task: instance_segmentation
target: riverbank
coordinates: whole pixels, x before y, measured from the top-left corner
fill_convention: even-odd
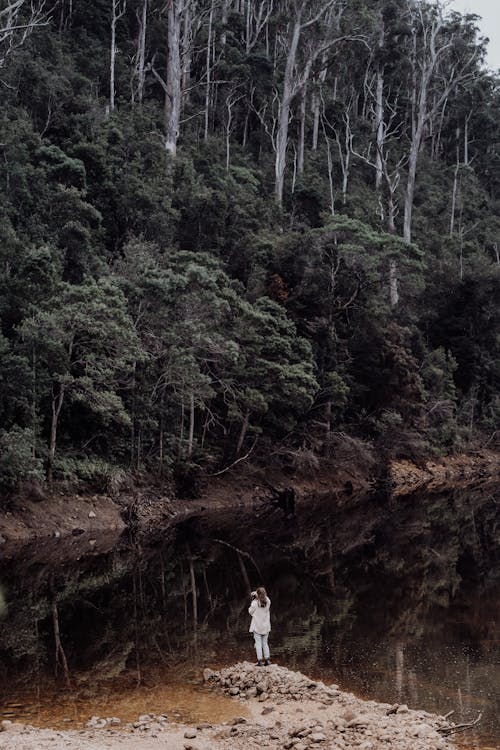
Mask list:
[[[107,720],[92,716],[85,729],[65,731],[42,729],[4,722],[4,732],[0,733],[0,746],[15,750],[94,750],[105,748],[112,750],[153,750],[167,746],[171,750],[259,750],[264,747],[274,750],[309,750],[324,748],[330,750],[384,750],[389,747],[393,750],[453,750],[454,745],[447,736],[452,727],[446,718],[401,706],[362,700],[352,694],[341,691],[337,686],[315,681],[300,673],[275,665],[263,668],[244,662],[219,671],[204,670],[205,689],[232,696],[235,708],[233,718],[221,724],[200,723],[191,725],[170,722],[168,716],[146,715],[131,724],[120,726],[119,717]]]
[[[0,556],[16,555],[19,548],[49,538],[67,542],[60,547],[62,553],[65,546],[70,555],[73,548],[78,547],[78,554],[82,554],[82,546],[90,552],[101,549],[99,539],[117,539],[126,529],[142,535],[151,535],[161,530],[162,534],[180,521],[208,509],[268,507],[281,508],[286,514],[293,513],[296,503],[305,502],[312,497],[330,496],[344,506],[351,496],[367,494],[376,487],[395,497],[407,495],[420,490],[432,492],[450,488],[499,482],[500,473],[500,453],[483,451],[472,454],[456,455],[418,465],[408,461],[391,461],[384,472],[372,465],[363,468],[353,464],[352,469],[326,464],[316,472],[288,474],[278,470],[247,466],[221,476],[208,478],[196,497],[179,498],[171,485],[146,485],[114,495],[73,493],[61,489],[45,495],[21,494],[0,511]]]

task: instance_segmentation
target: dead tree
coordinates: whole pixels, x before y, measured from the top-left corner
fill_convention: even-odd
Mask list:
[[[47,0],[14,0],[0,10],[0,69],[5,66],[7,59],[14,51],[22,46],[33,31],[37,28],[48,25],[50,21],[50,12],[47,8]]]
[[[122,18],[126,11],[126,0],[111,0],[111,34],[110,57],[110,95],[109,106],[110,112],[113,112],[115,108],[115,66],[117,50],[116,43],[116,31],[117,23],[121,17]]]

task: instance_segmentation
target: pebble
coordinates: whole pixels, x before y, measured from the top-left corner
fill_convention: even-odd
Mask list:
[[[186,730],[184,733],[184,738],[187,739],[195,739],[197,736],[197,732],[193,730]]]

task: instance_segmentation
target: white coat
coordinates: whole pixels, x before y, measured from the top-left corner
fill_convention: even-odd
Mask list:
[[[249,632],[261,635],[268,635],[271,629],[270,618],[270,612],[271,600],[266,596],[266,604],[263,608],[259,603],[258,599],[254,599],[251,603],[248,611],[252,618],[249,630]]]

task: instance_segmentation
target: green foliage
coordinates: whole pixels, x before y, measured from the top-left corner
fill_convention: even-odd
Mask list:
[[[402,240],[412,114],[412,32],[419,64],[424,62],[422,25],[439,11],[425,2],[420,15],[401,0],[349,3],[339,21],[340,48],[325,17],[303,27],[293,73],[292,90],[286,148],[285,192],[282,204],[275,201],[276,158],[294,3],[283,2],[260,27],[233,9],[225,21],[220,4],[198,3],[191,19],[192,50],[183,50],[182,111],[175,159],[165,149],[165,121],[171,104],[164,85],[169,59],[167,17],[155,3],[148,4],[143,91],[139,102],[140,53],[137,6],[129,3],[116,26],[115,109],[108,101],[110,5],[84,2],[63,6],[8,54],[2,68],[3,103],[0,122],[0,407],[6,483],[44,468],[67,480],[109,488],[132,471],[199,479],[248,454],[265,462],[274,446],[313,465],[328,452],[335,432],[405,455],[495,444],[499,413],[500,369],[499,314],[500,164],[493,144],[500,142],[498,78],[480,69],[485,45],[475,37],[474,18],[449,14],[439,32],[439,66],[429,79],[429,102],[439,101],[442,85],[468,60],[467,76],[447,94],[446,108],[429,116],[417,159],[411,245]],[[376,171],[376,106],[368,84],[382,76],[385,172]],[[205,56],[210,23],[215,55]]]
[[[32,429],[26,428],[21,428],[16,425],[8,431],[0,431],[0,486],[4,489],[13,489],[17,484],[19,480],[43,480],[43,462],[35,456],[33,449],[35,440]]]

